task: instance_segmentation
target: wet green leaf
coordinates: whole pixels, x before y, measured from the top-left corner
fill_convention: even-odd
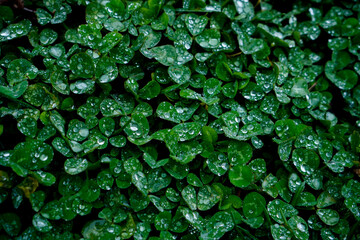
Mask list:
[[[95,70],[95,75],[97,79],[98,79],[100,83],[107,83],[112,81],[116,79],[118,75],[118,69],[113,59],[108,57],[103,57],[97,62]]]
[[[247,163],[252,157],[253,152],[251,147],[248,143],[244,142],[236,141],[231,141],[228,148],[228,156],[231,164],[234,165],[242,165]]]
[[[10,213],[4,213],[0,215],[1,217],[1,223],[2,227],[5,231],[5,232],[11,236],[15,236],[19,234],[21,229],[21,226],[20,217],[14,213]]]
[[[31,21],[27,19],[23,20],[18,23],[11,24],[6,27],[7,28],[2,28],[1,32],[0,33],[0,42],[2,42],[10,40],[24,36],[28,34],[31,29],[32,25]]]
[[[268,203],[267,209],[271,217],[277,222],[281,224],[283,224],[286,220],[286,218],[292,217],[298,214],[298,210],[297,210],[291,205],[280,200],[276,199]]]
[[[166,66],[170,66],[175,64],[177,57],[176,48],[171,45],[162,45],[164,46],[160,46],[152,48],[151,51],[157,61]]]
[[[88,162],[86,159],[78,158],[70,158],[66,160],[64,164],[64,168],[67,173],[71,175],[75,175],[80,173],[86,170],[88,166]]]
[[[220,39],[221,35],[219,31],[215,29],[207,29],[202,32],[202,33],[195,37],[195,40],[201,47],[206,48],[216,48],[218,47],[220,43]]]
[[[294,149],[292,155],[293,162],[298,171],[304,175],[309,175],[315,171],[318,167],[320,163],[319,157],[317,155],[314,151],[305,149]]]
[[[318,209],[316,213],[325,224],[332,226],[338,223],[339,219],[339,215],[338,212],[332,209]]]
[[[92,59],[88,54],[84,53],[78,53],[80,54],[73,55],[70,60],[70,67],[73,73],[80,77],[87,78],[88,78],[92,77],[95,71],[94,63]]]
[[[168,73],[171,79],[175,82],[179,84],[183,84],[189,81],[191,74],[191,72],[189,68],[185,66],[170,66],[168,69]]]
[[[8,66],[7,76],[7,80],[10,84],[11,85],[21,82],[27,79],[34,79],[38,74],[39,69],[35,67],[32,63],[25,59],[16,59],[11,62]]]
[[[185,23],[187,28],[191,34],[195,36],[196,35],[200,34],[205,28],[208,22],[208,18],[204,16],[199,16],[195,14],[187,14],[185,18]]]
[[[40,231],[41,232],[50,232],[53,227],[49,221],[45,218],[40,215],[41,214],[35,214],[33,218],[32,223],[36,230]]]
[[[237,165],[235,166],[229,170],[229,177],[230,181],[234,186],[242,188],[245,187],[249,186],[253,179],[253,176],[251,168],[245,165]]]
[[[51,146],[38,140],[31,139],[25,142],[18,144],[15,151],[11,156],[11,161],[12,161],[27,169],[32,170],[37,170],[42,168],[48,165],[53,159],[54,153]]]
[[[114,118],[104,117],[99,120],[99,128],[102,133],[106,136],[108,137],[111,136],[114,131],[116,122],[112,119]]]
[[[266,202],[264,197],[258,193],[254,192],[250,192],[252,193],[247,194],[244,199],[243,202],[243,212],[245,217],[248,218],[253,218],[261,215],[264,210],[265,210],[266,206]]]

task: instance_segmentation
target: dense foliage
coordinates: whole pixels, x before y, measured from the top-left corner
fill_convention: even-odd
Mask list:
[[[360,3],[356,0],[251,1],[247,0],[132,0],[41,0],[35,1],[0,1],[0,239],[221,239],[360,239],[360,182],[359,177],[360,129]]]

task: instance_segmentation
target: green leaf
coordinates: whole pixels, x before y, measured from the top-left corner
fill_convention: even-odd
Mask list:
[[[206,211],[210,209],[217,204],[217,203],[220,199],[220,198],[219,194],[215,191],[215,189],[207,185],[201,187],[198,193],[197,198],[197,208],[202,211]]]
[[[339,216],[338,212],[332,209],[318,209],[316,213],[323,222],[328,225],[332,226],[336,225],[339,221],[340,216]]]
[[[115,136],[109,139],[110,144],[114,146],[115,147],[116,147],[120,148],[125,146],[126,144],[126,138],[124,136],[120,135],[116,136]]]
[[[237,165],[232,168],[230,168],[229,175],[230,182],[235,186],[241,188],[243,188],[249,186],[253,179],[253,176],[251,168],[245,165]]]
[[[288,230],[285,226],[281,225],[277,224],[271,225],[271,232],[272,236],[275,240],[290,239],[291,239],[292,235],[290,230]]]
[[[216,65],[216,75],[222,80],[228,82],[232,80],[233,80],[233,75],[232,71],[229,66],[224,60]]]
[[[39,70],[30,62],[28,60],[19,58],[12,61],[8,66],[7,76],[7,80],[10,84],[12,86],[25,80],[30,79],[35,79],[38,74]]]
[[[320,161],[318,156],[314,151],[306,149],[294,149],[292,155],[292,160],[295,166],[298,170],[298,171],[304,175],[309,175],[311,174],[319,167]]]
[[[49,221],[45,218],[43,217],[39,214],[35,214],[32,220],[32,223],[36,230],[40,232],[47,232],[51,231],[53,227]]]
[[[85,201],[89,202],[93,202],[97,200],[99,198],[100,194],[100,189],[97,183],[94,179],[90,179],[92,180],[89,180],[83,184],[81,189],[79,192],[80,198]]]
[[[20,132],[26,136],[33,138],[35,137],[38,129],[37,128],[37,122],[34,118],[25,116],[25,117],[20,120],[17,125],[18,128]]]
[[[46,196],[44,192],[42,191],[36,191],[30,195],[30,200],[33,210],[37,212],[40,211],[40,210],[44,204],[44,201]]]
[[[234,223],[231,216],[228,212],[221,211],[216,213],[211,217],[211,218],[206,226],[207,230],[208,231],[205,231],[201,232],[200,239],[220,239],[226,232],[231,231],[234,227]]]
[[[72,119],[69,123],[67,133],[67,137],[72,140],[77,141],[81,141],[85,140],[88,136],[89,134],[89,130],[84,122],[80,121],[76,119]]]
[[[46,172],[40,171],[36,171],[38,172],[33,172],[33,176],[37,179],[38,182],[46,186],[50,186],[56,183],[56,178],[53,174]]]
[[[358,79],[358,76],[354,71],[346,69],[347,70],[342,70],[336,73],[336,74],[333,79],[333,77],[329,78],[337,87],[343,90],[349,90],[353,88],[357,83]]]
[[[155,47],[151,49],[151,53],[155,56],[153,57],[162,64],[166,66],[170,66],[175,64],[177,57],[177,55],[175,47],[171,45],[162,45],[164,46]]]
[[[141,89],[139,91],[139,96],[144,99],[148,99],[147,100],[157,97],[160,94],[161,90],[160,84],[153,80],[148,83]]]
[[[103,100],[100,105],[100,110],[104,117],[112,117],[122,115],[124,114],[120,104],[115,100],[106,98],[106,99]]]
[[[21,229],[21,224],[20,217],[14,213],[10,213],[10,212],[8,213],[4,213],[0,215],[1,217],[1,221],[2,229],[4,229],[6,233],[10,235],[15,237],[16,236],[20,233]]]
[[[78,94],[89,93],[93,91],[94,89],[95,82],[92,80],[79,80],[74,83],[70,84],[70,89],[74,94]]]
[[[156,112],[159,117],[159,118],[177,123],[180,123],[180,120],[181,118],[179,113],[174,107],[171,103],[167,102],[161,102],[158,106]]]
[[[194,138],[200,133],[201,129],[201,125],[195,122],[191,122],[193,123],[183,123],[176,125],[173,129],[173,130],[179,137],[179,141],[185,141],[190,140]]]
[[[70,88],[68,83],[68,79],[64,71],[63,71],[59,69],[55,68],[55,71],[51,73],[50,79],[52,86],[59,92],[65,95],[69,95],[70,91]]]
[[[74,74],[80,77],[85,78],[91,78],[94,74],[95,70],[94,63],[92,59],[88,54],[84,53],[78,53],[80,54],[73,55],[70,60],[70,68]],[[81,89],[80,86],[79,89]]]
[[[170,212],[165,211],[158,214],[155,219],[155,227],[158,231],[167,230],[169,228],[171,221],[171,219],[172,217]]]
[[[86,159],[78,158],[70,158],[66,160],[64,164],[64,168],[67,173],[71,175],[76,175],[84,171],[88,168],[88,162]]]
[[[114,119],[109,117],[104,117],[99,120],[99,128],[100,130],[105,136],[110,137],[114,131],[115,127],[116,124]]]
[[[327,192],[323,192],[318,196],[317,201],[317,205],[315,205],[319,208],[324,208],[332,205],[336,203],[336,199],[331,195]]]
[[[225,174],[228,171],[229,167],[228,159],[226,155],[222,153],[218,152],[213,152],[209,157],[207,161],[205,162],[207,163],[210,170],[210,171],[219,176],[221,176]]]
[[[353,166],[353,160],[352,162],[353,157],[350,153],[343,150],[342,150],[338,152],[337,152],[330,161],[326,161],[326,165],[334,172],[338,172],[336,173],[342,172],[344,171],[344,167],[349,167],[349,168]]]
[[[199,16],[195,14],[190,13],[185,16],[185,23],[187,28],[192,35],[195,36],[201,33],[205,28],[208,22],[208,18],[205,16]]]
[[[261,215],[264,210],[265,210],[266,206],[266,202],[264,197],[258,193],[254,192],[250,192],[252,193],[247,194],[244,199],[243,202],[243,213],[246,218],[253,218]]]
[[[95,70],[95,76],[101,84],[102,83],[107,83],[112,81],[116,79],[118,75],[118,69],[113,59],[108,57],[103,57],[97,62]]]
[[[202,32],[202,33],[195,37],[195,41],[202,47],[205,48],[217,48],[220,44],[220,39],[221,35],[219,31],[215,29],[207,29]]]
[[[26,90],[28,86],[28,82],[27,81],[23,81],[13,86],[0,86],[0,94],[6,97],[11,98],[18,98],[23,95]]]
[[[142,194],[146,196],[148,193],[148,181],[144,173],[140,171],[139,171],[132,173],[132,182]]]
[[[31,29],[32,25],[31,21],[27,19],[20,21],[19,23],[13,24],[8,25],[7,27],[2,29],[0,33],[0,42],[8,41],[13,39],[21,37],[27,35]]]
[[[236,10],[239,15],[237,16],[236,17],[237,20],[242,20],[240,21],[246,22],[251,21],[254,16],[254,7],[251,2],[250,2],[246,0],[234,0],[234,2]]]
[[[124,127],[124,131],[128,136],[136,139],[146,137],[149,132],[149,123],[145,116],[143,114],[139,113],[132,113],[131,118],[129,117],[123,117],[120,122],[120,126]]]
[[[183,84],[189,81],[190,80],[191,72],[189,68],[185,66],[170,66],[168,69],[168,73],[171,79],[173,79],[173,81],[179,84]]]
[[[54,30],[47,28],[43,30],[42,30],[40,34],[39,35],[39,39],[41,44],[44,45],[48,45],[53,44],[56,40],[58,36],[57,32],[54,31]]]
[[[160,190],[165,188],[169,185],[171,181],[171,177],[165,172],[160,168],[156,168],[158,169],[153,169],[149,172],[148,177],[149,192],[154,193],[160,191]]]
[[[267,209],[271,217],[277,222],[281,224],[285,223],[286,219],[287,218],[295,216],[298,214],[298,210],[297,210],[291,205],[282,201],[283,200],[275,199],[277,200],[270,201],[267,206]]]
[[[113,186],[114,180],[109,170],[104,170],[100,172],[99,173],[97,176],[97,183],[101,189],[106,190],[111,190],[112,186]]]
[[[189,185],[188,184],[181,192],[181,194],[183,198],[191,210],[196,210],[197,208],[197,203],[196,192],[193,186]]]
[[[27,169],[32,170],[37,170],[42,168],[48,165],[53,159],[54,153],[51,146],[39,140],[29,139],[28,141],[21,143],[16,146],[15,151],[11,156],[11,161],[12,161]]]
[[[251,146],[247,143],[245,142],[235,141],[231,141],[228,147],[228,157],[232,165],[243,165],[250,161],[252,157],[253,153]]]

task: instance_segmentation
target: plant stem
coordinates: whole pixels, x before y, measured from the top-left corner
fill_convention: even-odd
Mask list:
[[[351,228],[348,234],[346,239],[349,240],[351,240],[356,230],[358,230],[358,226],[360,225],[360,221],[357,221]]]

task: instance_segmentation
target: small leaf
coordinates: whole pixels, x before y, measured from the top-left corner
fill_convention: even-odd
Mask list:
[[[295,149],[293,152],[292,156],[293,162],[296,168],[297,168],[299,172],[305,175],[309,175],[315,171],[318,167],[320,163],[320,162],[319,158],[315,152],[310,150],[304,149]]]
[[[78,158],[70,158],[66,160],[64,164],[64,168],[67,173],[71,175],[75,175],[80,173],[86,170],[88,166],[88,162],[86,159]]]
[[[316,213],[325,224],[332,226],[336,225],[339,221],[340,216],[339,216],[338,212],[332,209],[318,209]]]
[[[247,163],[252,157],[253,152],[251,147],[248,143],[244,142],[236,141],[231,141],[228,148],[228,156],[231,164],[234,165],[242,165]]]
[[[183,84],[189,81],[190,80],[191,72],[189,68],[185,66],[170,66],[168,69],[168,73],[171,78],[175,82],[179,84]]]
[[[80,54],[73,55],[70,60],[70,67],[73,73],[80,77],[86,78],[90,78],[93,76],[94,72],[94,63],[92,59],[88,54],[84,53],[78,53]]]
[[[229,174],[229,178],[231,183],[235,186],[241,188],[249,186],[253,179],[253,176],[251,168],[245,165],[246,166],[239,165],[237,165],[230,169]]]
[[[206,48],[217,48],[220,44],[220,38],[221,36],[219,31],[215,29],[206,29],[199,35],[195,37],[195,40],[201,47]]]
[[[234,0],[234,3],[237,11],[239,15],[235,18],[238,20],[240,20],[246,22],[251,21],[254,16],[254,7],[252,3],[246,0]]]
[[[21,82],[27,79],[34,79],[38,74],[39,70],[31,63],[28,60],[19,58],[12,61],[8,66],[7,76],[7,80],[10,84],[11,85]]]
[[[118,102],[112,99],[107,99],[107,98],[103,100],[100,105],[100,110],[104,117],[112,117],[122,115],[124,114],[120,105]]]
[[[39,214],[35,214],[33,218],[32,223],[36,230],[38,230],[40,232],[50,232],[53,227],[49,221],[45,218],[43,217]]]
[[[171,45],[162,45],[164,46],[155,47],[151,49],[151,51],[157,61],[166,66],[169,66],[174,65],[177,58],[177,55],[175,47]]]
[[[296,210],[293,206],[282,201],[283,200],[275,199],[277,200],[270,201],[268,204],[267,208],[271,217],[277,222],[281,224],[283,224],[287,217],[292,217],[298,214],[298,210]]]
[[[189,13],[191,14],[187,14],[185,18],[185,23],[187,28],[192,35],[195,36],[201,33],[205,28],[208,22],[208,18],[205,16],[199,16],[195,14]]]
[[[266,204],[265,198],[261,195],[255,192],[250,192],[252,193],[247,194],[243,202],[243,212],[245,217],[248,218],[253,218],[261,215],[264,210],[265,210]]]
[[[181,194],[183,198],[188,205],[191,210],[195,210],[197,209],[197,205],[196,192],[194,188],[190,185],[187,185],[181,192]]]

